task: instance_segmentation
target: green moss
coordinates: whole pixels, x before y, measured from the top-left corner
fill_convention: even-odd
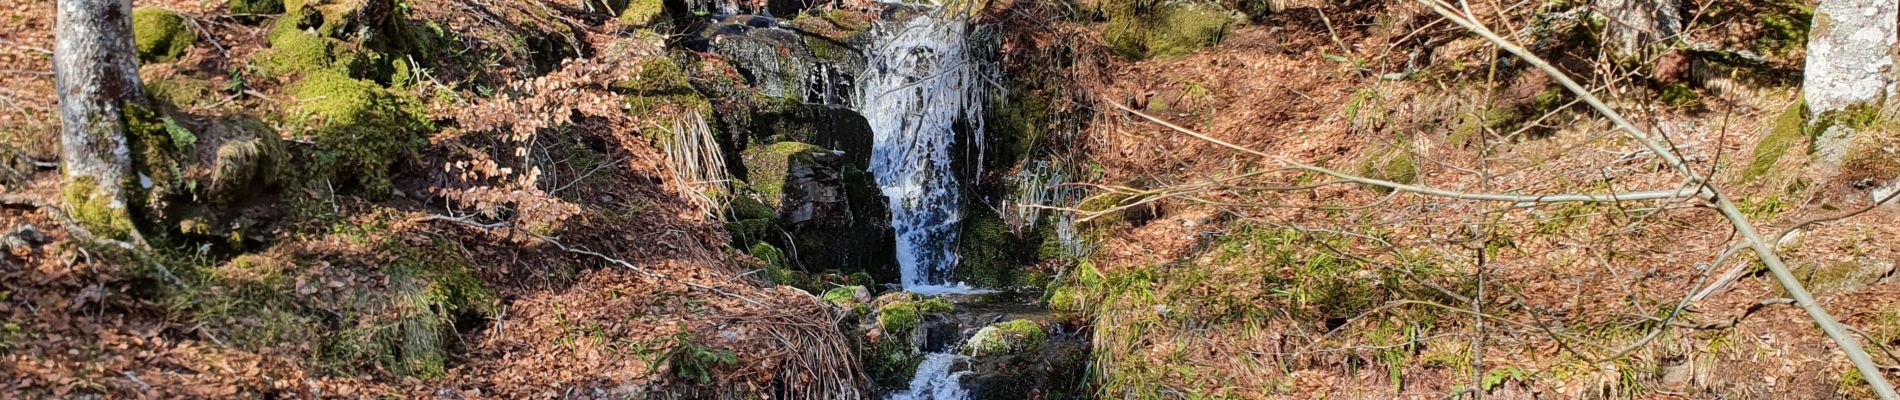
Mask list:
[[[319,72],[332,72],[347,76],[356,76],[367,67],[373,55],[338,40],[303,31],[290,24],[281,22],[269,35],[270,47],[254,56],[253,63],[269,74],[283,76]]]
[[[866,348],[861,350],[860,357],[869,376],[882,388],[900,389],[906,387],[924,357],[907,341],[900,337],[885,336],[872,342]]]
[[[131,153],[132,170],[142,175],[138,186],[126,186],[126,199],[133,210],[141,210],[140,217],[149,220],[163,220],[170,201],[180,197],[189,200],[193,185],[187,178],[186,168],[197,159],[192,144],[196,139],[194,134],[160,112],[138,104],[129,104],[124,110],[128,149]]]
[[[1106,39],[1113,48],[1126,57],[1137,60],[1149,58],[1176,58],[1215,44],[1226,35],[1232,24],[1231,16],[1217,4],[1198,2],[1165,2],[1145,0],[1111,0],[1104,7],[1107,14]]]
[[[1012,354],[1040,347],[1047,339],[1047,335],[1036,322],[1025,319],[1016,319],[987,326],[977,331],[966,343],[966,350],[974,356],[984,356]]]
[[[1804,286],[1818,296],[1853,292],[1876,284],[1885,276],[1893,271],[1893,265],[1885,261],[1864,259],[1842,261],[1823,261],[1817,265],[1796,265],[1793,272],[1803,280]],[[1785,289],[1777,285],[1772,288],[1775,295],[1784,297],[1788,295]]]
[[[277,132],[260,121],[247,118],[228,118],[219,122],[229,132],[243,132],[244,137],[229,138],[217,147],[210,167],[211,173],[206,198],[214,202],[223,202],[237,200],[258,188],[274,186],[282,182],[289,156]]]
[[[1409,150],[1409,146],[1401,144],[1375,152],[1360,162],[1356,168],[1358,174],[1365,177],[1405,184],[1411,184],[1416,183],[1419,177],[1419,172],[1415,157]],[[1383,192],[1391,190],[1383,187],[1374,187],[1378,191]]]
[[[1762,32],[1755,40],[1754,49],[1769,54],[1780,56],[1788,55],[1805,46],[1812,24],[1813,12],[1806,2],[1783,0],[1763,2],[1760,4],[1768,11],[1754,14],[1762,23]]]
[[[759,196],[765,206],[775,209],[782,206],[783,192],[790,166],[797,158],[822,149],[812,145],[798,142],[781,142],[770,145],[752,147],[742,153],[742,161],[746,167],[748,184]]]
[[[758,218],[756,219],[749,219],[732,222],[725,225],[726,229],[735,243],[744,243],[772,238],[775,228],[773,218]]]
[[[1665,86],[1658,94],[1657,100],[1663,104],[1673,107],[1688,107],[1696,105],[1700,103],[1700,95],[1683,83],[1676,83]]]
[[[768,207],[756,199],[749,196],[734,196],[729,203],[730,213],[734,220],[738,220],[767,219],[776,218],[777,214],[772,208]]]
[[[625,6],[618,11],[621,20],[630,25],[638,27],[648,27],[663,20],[664,14],[664,2],[660,0],[627,0]]]
[[[218,100],[215,96],[216,90],[211,83],[206,80],[183,76],[171,76],[145,80],[145,88],[149,96],[163,103],[181,107],[199,107],[212,105]]]
[[[1033,148],[1047,133],[1048,127],[1054,123],[1051,112],[1043,93],[1031,90],[1012,90],[1011,94],[1020,94],[1005,99],[1000,96],[994,97],[989,108],[991,116],[989,124],[990,130],[985,138],[986,144],[994,153],[986,159],[986,168],[1007,169],[1030,155]]]
[[[1773,129],[1756,144],[1751,160],[1743,174],[1744,179],[1750,181],[1762,178],[1775,169],[1776,164],[1789,150],[1797,148],[1800,143],[1808,138],[1804,131],[1806,109],[1804,101],[1797,99],[1774,120]]]
[[[1131,199],[1130,195],[1116,193],[1102,193],[1092,195],[1078,203],[1077,208],[1087,214],[1096,216],[1090,223],[1096,226],[1113,226],[1125,220],[1125,210],[1115,211],[1110,211],[1122,206]]]
[[[227,7],[228,14],[237,15],[248,15],[279,14],[283,13],[285,9],[283,0],[229,0]]]
[[[809,274],[794,269],[789,266],[789,261],[784,252],[776,247],[761,241],[753,245],[750,249],[751,255],[766,262],[765,273],[767,280],[775,284],[789,286],[809,290],[815,289],[815,282]]]
[[[948,301],[941,298],[931,298],[918,303],[918,308],[921,313],[939,313],[954,311],[954,305]]]
[[[616,91],[629,96],[629,111],[638,114],[661,112],[678,112],[695,111],[706,116],[712,116],[711,102],[693,87],[687,74],[676,62],[663,57],[656,57],[642,61],[634,74],[613,85]]]
[[[846,286],[830,289],[823,294],[822,299],[827,302],[842,307],[849,308],[858,303],[858,296],[861,292],[868,293],[864,286]]]
[[[230,345],[249,350],[305,349],[315,369],[337,376],[362,376],[379,372],[425,378],[440,376],[446,370],[458,343],[458,333],[457,321],[481,320],[496,314],[501,306],[497,296],[448,242],[437,240],[415,245],[398,238],[376,237],[364,242],[377,250],[369,260],[346,260],[310,254],[275,256],[243,255],[219,265],[195,265],[190,262],[171,262],[184,283],[169,290],[160,300],[172,318],[179,318],[226,339]],[[364,284],[332,289],[318,289],[326,279],[348,279],[352,277],[385,285]],[[321,267],[296,260],[326,257]]]
[[[1032,262],[1034,247],[1025,246],[1023,242],[1035,242],[1025,240],[1012,233],[1009,225],[999,216],[983,207],[975,207],[963,221],[958,240],[959,262],[951,274],[955,280],[979,287],[1000,288],[1025,284],[1025,274],[1022,267]]]
[[[326,178],[343,178],[360,184],[373,196],[388,193],[390,188],[389,171],[393,164],[412,155],[423,134],[434,130],[419,99],[407,92],[391,92],[372,82],[355,79],[333,72],[321,72],[308,75],[289,89],[301,114],[307,116],[297,121],[306,124],[302,130],[316,139],[319,155],[316,175]]]
[[[173,11],[154,7],[139,7],[133,11],[133,31],[138,57],[142,63],[164,63],[174,61],[196,42],[197,36],[187,25],[183,16]]]
[[[870,287],[875,284],[875,280],[869,273],[862,271],[858,271],[850,274],[848,278],[853,285],[865,287]]]
[[[1083,289],[1068,285],[1062,285],[1050,290],[1048,298],[1044,303],[1047,307],[1053,310],[1075,312],[1083,311],[1087,303]]]
[[[126,205],[102,194],[94,177],[81,175],[61,186],[62,197],[66,205],[66,211],[76,223],[90,231],[93,235],[104,238],[123,240],[128,238],[135,228]]]
[[[896,301],[877,308],[877,327],[887,335],[898,335],[907,334],[918,327],[920,310],[915,302],[909,301]]]
[[[768,267],[783,268],[787,266],[787,260],[783,251],[767,243],[760,242],[753,245],[750,249],[750,254],[759,259],[765,262]]]
[[[1446,139],[1449,143],[1462,147],[1467,147],[1473,144],[1482,135],[1486,134],[1486,130],[1501,130],[1519,119],[1517,113],[1511,109],[1496,107],[1484,107],[1476,110],[1465,110],[1457,113],[1453,133]],[[1536,108],[1543,109],[1547,97],[1541,94],[1533,100]],[[1548,107],[1556,107],[1559,103]],[[1555,100],[1561,102],[1566,100]],[[1553,93],[1548,91],[1543,93]]]

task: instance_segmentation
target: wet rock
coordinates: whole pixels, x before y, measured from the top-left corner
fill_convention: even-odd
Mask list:
[[[734,17],[704,30],[701,36],[709,41],[711,50],[729,60],[745,78],[746,82],[768,97],[807,104],[834,105],[850,105],[853,84],[866,65],[859,45],[805,32],[780,28],[775,19],[768,16]]]
[[[782,235],[761,235],[760,239],[775,242],[785,247],[795,260],[794,264],[812,272],[834,270],[844,273],[866,272],[877,277],[895,276],[895,238],[889,227],[885,203],[869,176],[844,162],[837,152],[798,142],[781,142],[746,150],[742,158],[745,167],[744,176],[762,210],[771,216],[774,226],[790,235],[789,240]]]

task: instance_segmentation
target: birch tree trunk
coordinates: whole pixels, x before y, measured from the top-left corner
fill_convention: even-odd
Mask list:
[[[1853,127],[1839,121],[1857,119],[1849,113],[1873,113],[1895,92],[1893,52],[1896,44],[1896,20],[1900,0],[1819,0],[1814,9],[1803,78],[1802,93],[1811,116],[1810,128],[1818,130],[1815,141],[1816,160],[1829,170],[1839,165],[1853,139]]]
[[[57,0],[56,39],[53,60],[61,123],[61,156],[64,178],[62,194],[68,212],[78,222],[100,237],[125,238],[136,234],[129,210],[128,193],[138,183],[132,170],[124,109],[131,104],[143,104],[144,95],[135,51],[130,0]]]
[[[1682,28],[1682,20],[1679,10],[1681,0],[1596,0],[1593,5],[1608,19],[1606,45],[1620,57],[1629,57],[1641,55],[1653,46],[1679,34]]]

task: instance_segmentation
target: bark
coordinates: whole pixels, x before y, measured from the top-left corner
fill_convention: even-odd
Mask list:
[[[1680,0],[1596,0],[1594,6],[1608,21],[1606,43],[1618,56],[1627,57],[1641,55],[1649,48],[1672,38],[1679,34],[1682,28],[1682,19],[1679,12]]]
[[[63,164],[65,201],[69,211],[84,225],[103,236],[120,236],[132,234],[126,192],[129,184],[135,184],[131,165],[124,111],[129,104],[142,104],[145,97],[139,75],[131,20],[132,8],[129,0],[57,0],[56,39],[53,59],[61,122],[61,159]]]
[[[1837,166],[1846,154],[1854,135],[1852,127],[1838,122],[1857,118],[1854,114],[1874,113],[1886,98],[1895,92],[1893,51],[1896,43],[1896,19],[1900,4],[1894,0],[1820,0],[1815,7],[1808,41],[1802,93],[1812,118],[1810,127],[1818,130],[1815,143],[1816,159],[1824,166]]]

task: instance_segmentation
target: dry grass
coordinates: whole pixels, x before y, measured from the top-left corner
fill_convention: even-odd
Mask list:
[[[1734,240],[1726,223],[1712,212],[1681,202],[1515,207],[1381,192],[1351,185],[1326,185],[1316,176],[1270,170],[1258,160],[1120,113],[1101,112],[1090,130],[1091,153],[1105,172],[1100,184],[1146,188],[1185,187],[1252,173],[1260,175],[1161,203],[1159,218],[1112,228],[1093,261],[1107,281],[1137,282],[1148,289],[1105,288],[1112,296],[1097,308],[1097,352],[1111,397],[1124,393],[1366,398],[1439,397],[1490,379],[1492,394],[1513,397],[1797,396],[1833,392],[1850,369],[1797,309],[1781,305],[1746,312],[1772,294],[1773,282],[1756,276],[1693,306],[1674,322],[1700,326],[1746,316],[1735,328],[1673,329],[1628,357],[1593,362],[1645,334],[1712,269],[1705,266]],[[1344,170],[1395,148],[1409,149],[1422,186],[1497,193],[1598,193],[1672,188],[1678,179],[1589,114],[1560,108],[1512,118],[1545,125],[1533,135],[1516,125],[1480,123],[1492,107],[1530,103],[1543,89],[1517,75],[1489,75],[1482,43],[1422,16],[1400,30],[1381,25],[1394,10],[1370,9],[1298,9],[1236,32],[1223,44],[1179,60],[1116,64],[1094,97],[1129,104],[1219,139],[1287,158]],[[1640,84],[1585,70],[1594,87],[1615,87],[1614,105],[1668,138],[1698,170],[1710,171],[1734,193],[1764,231],[1860,207],[1867,196],[1751,185],[1740,177],[1751,149],[1791,98],[1787,89],[1751,90],[1747,96],[1704,96],[1701,107],[1655,108]],[[1896,243],[1883,235],[1898,218],[1890,208],[1816,228],[1782,249],[1794,264],[1889,263]],[[1346,315],[1317,314],[1301,292],[1340,282],[1366,282],[1365,305]],[[1305,249],[1293,252],[1251,251],[1223,260],[1218,249],[1250,236],[1241,227],[1297,230]],[[1202,285],[1237,293],[1262,315],[1232,320],[1214,318],[1185,291]],[[1850,321],[1868,316],[1866,295],[1895,289],[1891,279],[1824,296],[1822,302]],[[1475,296],[1477,266],[1483,265],[1486,320],[1482,370],[1472,370],[1473,318],[1461,299]],[[1419,41],[1433,44],[1432,62],[1424,74],[1390,81]],[[1343,52],[1318,22],[1319,11],[1340,26],[1339,40],[1357,50]],[[1725,371],[1765,371],[1779,383],[1770,385]],[[1308,270],[1321,260],[1353,260],[1340,269]],[[1773,343],[1747,340],[1770,331]],[[1273,284],[1289,276],[1301,284]]]

